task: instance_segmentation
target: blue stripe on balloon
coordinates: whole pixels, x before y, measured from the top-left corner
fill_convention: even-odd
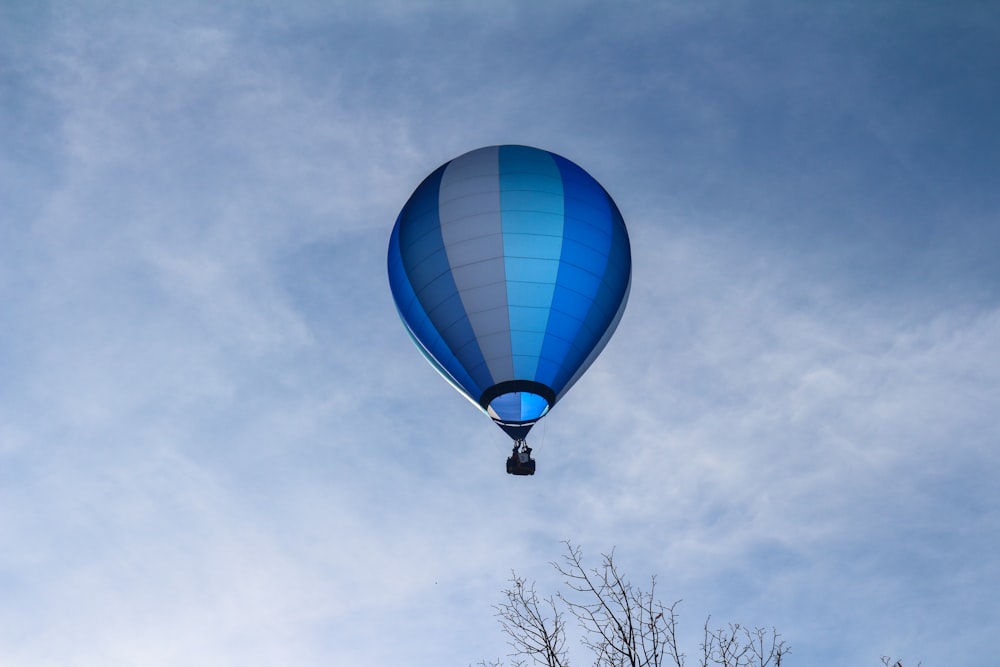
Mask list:
[[[582,326],[589,332],[589,336],[580,339],[578,367],[571,364],[564,365],[560,374],[559,387],[553,387],[559,397],[567,391],[590,365],[606,344],[617,325],[627,301],[631,274],[631,261],[630,246],[623,218],[608,194],[603,193],[608,206],[608,222],[611,234],[607,263],[593,303]]]
[[[535,379],[558,271],[558,259],[561,253],[563,230],[564,197],[561,175],[549,153],[522,146],[501,146],[500,151],[500,187],[506,276],[508,283],[508,303],[515,378]]]
[[[409,280],[406,275],[399,248],[397,225],[390,240],[388,259],[388,270],[391,289],[401,318],[406,326],[407,332],[425,358],[447,381],[472,400],[471,393],[477,396],[481,393],[477,385],[450,351],[422,308]]]
[[[559,362],[550,386],[558,395],[600,338],[614,314],[594,305],[607,293],[601,290],[614,240],[613,231],[609,226],[611,203],[603,188],[575,164],[557,156],[555,160],[561,172],[566,190],[566,217],[575,223],[568,225],[559,276],[559,284],[567,289],[558,290],[552,305],[553,313],[550,326],[554,335],[549,337],[543,355]]]

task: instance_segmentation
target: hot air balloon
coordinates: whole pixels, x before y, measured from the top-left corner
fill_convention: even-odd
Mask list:
[[[533,475],[535,463],[524,439],[533,425],[543,418],[587,369],[604,348],[623,314],[630,288],[631,270],[630,244],[623,219],[613,199],[593,177],[568,159],[541,149],[517,145],[483,147],[460,156],[439,167],[420,184],[400,211],[389,242],[388,272],[391,291],[400,316],[416,346],[439,373],[514,440],[514,453],[508,461],[508,473]]]

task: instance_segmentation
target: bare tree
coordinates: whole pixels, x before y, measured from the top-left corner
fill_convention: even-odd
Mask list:
[[[881,656],[881,661],[884,667],[903,667],[901,660],[894,660],[888,656]],[[918,663],[916,667],[921,667],[922,663]]]
[[[569,667],[565,621],[567,613],[578,621],[582,634],[581,644],[591,653],[593,667],[685,667],[685,654],[680,651],[677,639],[677,602],[666,606],[655,597],[656,579],[652,576],[648,591],[634,585],[618,570],[613,551],[603,555],[600,566],[592,569],[585,567],[581,549],[568,542],[563,560],[552,565],[565,580],[565,590],[547,598],[539,598],[534,586],[513,572],[510,587],[503,592],[506,599],[495,607],[502,628],[509,638],[515,667],[524,665],[523,659],[548,667]],[[700,667],[780,667],[790,648],[775,630],[750,629],[734,623],[713,630],[706,620],[699,663]],[[480,662],[481,667],[503,667],[498,662]]]
[[[703,654],[700,666],[717,665],[723,667],[780,667],[786,655],[790,653],[790,649],[773,627],[770,631],[760,628],[748,629],[737,623],[731,623],[726,627],[711,631],[708,619],[704,627],[705,638],[702,644]]]
[[[495,607],[501,625],[505,633],[509,636],[516,655],[530,656],[535,662],[543,664],[547,667],[567,667],[565,644],[566,640],[564,614],[560,610],[554,597],[540,600],[535,590],[533,583],[529,584],[512,572],[511,587],[503,591],[507,599]]]

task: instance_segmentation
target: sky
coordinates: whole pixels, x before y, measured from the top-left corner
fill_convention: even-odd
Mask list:
[[[572,541],[593,565],[610,549],[635,584],[656,575],[660,599],[679,604],[682,646],[693,665],[704,620],[776,628],[791,647],[790,666],[860,667],[887,655],[927,667],[984,665],[994,658],[1000,617],[1000,424],[1000,120],[1000,9],[989,1],[524,1],[58,2],[0,1],[0,665],[16,667],[72,666],[467,665],[510,653],[493,611],[513,570],[547,592],[561,584],[551,565]],[[505,143],[535,145],[576,161],[604,185],[620,207],[632,238],[633,274],[629,305],[613,339],[585,376],[531,433],[539,473],[526,479],[503,474],[510,440],[431,369],[408,339],[389,294],[385,254],[395,217],[415,187],[436,167],[470,149]]]

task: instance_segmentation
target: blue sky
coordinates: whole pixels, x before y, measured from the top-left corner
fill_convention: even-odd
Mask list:
[[[981,665],[994,654],[999,603],[1000,279],[1000,126],[1000,12],[989,2],[299,2],[10,2],[0,5],[0,658],[3,665],[463,665],[508,653],[491,609],[512,568],[547,589],[559,583],[549,565],[569,538],[594,558],[611,547],[636,581],[655,573],[664,601],[679,599],[686,651],[694,655],[703,619],[777,627],[792,647],[791,664],[857,667],[889,654],[930,665]],[[503,474],[507,437],[436,376],[409,341],[389,297],[384,258],[394,217],[424,175],[461,152],[501,142],[533,145],[562,154],[590,171],[615,198],[630,228],[634,266],[631,301],[616,335],[592,369],[532,433],[540,474],[524,480]]]

